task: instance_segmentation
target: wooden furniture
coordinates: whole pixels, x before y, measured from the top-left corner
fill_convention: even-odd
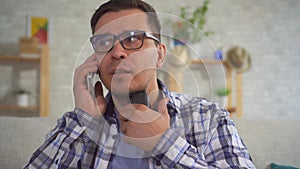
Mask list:
[[[228,97],[227,101],[226,108],[231,114],[234,113],[236,113],[237,117],[241,117],[243,113],[242,112],[243,105],[242,104],[243,100],[242,93],[242,86],[243,88],[242,79],[242,73],[237,72],[232,70],[231,68],[225,60],[194,60],[193,59],[192,64],[223,64],[225,68],[226,74],[226,88],[227,88],[231,91],[227,97]],[[233,97],[235,94],[235,103],[233,103]],[[235,93],[234,91],[234,87],[233,83],[235,82]]]
[[[37,51],[37,53],[38,57],[34,58],[18,56],[0,56],[0,66],[3,64],[8,64],[16,65],[19,63],[25,64],[28,63],[34,63],[39,64],[39,71],[38,69],[39,77],[39,85],[38,96],[37,105],[32,106],[22,107],[15,105],[1,105],[0,103],[0,115],[11,116],[48,116],[49,112],[49,50],[47,45],[41,45]],[[27,112],[36,112],[34,113],[28,113],[27,115]]]

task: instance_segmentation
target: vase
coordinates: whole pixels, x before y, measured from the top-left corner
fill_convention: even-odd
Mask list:
[[[17,105],[21,107],[25,107],[29,105],[28,104],[29,97],[27,93],[23,93],[25,94],[18,94],[17,99]]]

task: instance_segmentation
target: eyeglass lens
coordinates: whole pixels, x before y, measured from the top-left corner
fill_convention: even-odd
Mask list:
[[[143,44],[145,33],[143,32],[125,32],[117,36],[116,35],[106,34],[96,35],[91,38],[91,42],[96,52],[102,53],[103,52],[107,52],[111,50],[115,44],[116,39],[118,39],[123,48],[128,50],[132,50],[141,48]]]

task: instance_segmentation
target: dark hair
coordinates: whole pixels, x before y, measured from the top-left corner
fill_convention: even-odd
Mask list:
[[[126,9],[139,9],[143,11],[147,14],[148,18],[148,22],[151,29],[156,37],[160,40],[160,34],[161,28],[160,23],[155,10],[152,6],[140,0],[111,0],[101,5],[95,12],[92,17],[90,22],[92,31],[92,33],[95,33],[95,27],[98,21],[105,13],[110,12],[117,12]]]

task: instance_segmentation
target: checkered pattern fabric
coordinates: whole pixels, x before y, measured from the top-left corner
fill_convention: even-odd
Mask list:
[[[169,102],[167,106],[171,121],[171,127],[162,136],[157,144],[148,155],[148,163],[150,169],[193,168],[197,169],[202,168],[255,168],[247,149],[239,135],[232,120],[228,117],[229,113],[214,103],[199,97],[190,97],[186,95],[170,92],[162,82],[158,81],[165,97],[169,97]],[[58,122],[57,126],[48,134],[45,142],[39,149],[34,152],[29,162],[24,168],[57,168],[61,169],[68,168],[111,168],[111,164],[114,158],[117,147],[113,147],[117,136],[119,136],[117,119],[115,115],[113,104],[110,96],[108,94],[107,98],[108,106],[104,116],[100,119],[95,119],[76,107],[73,112],[66,113]]]

